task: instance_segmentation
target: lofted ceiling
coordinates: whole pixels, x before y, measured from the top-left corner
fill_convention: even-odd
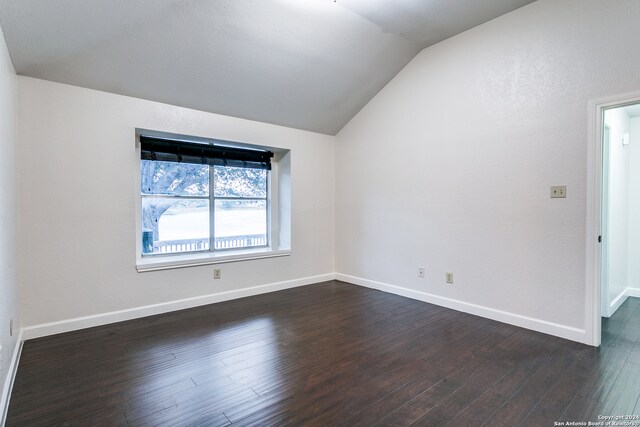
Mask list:
[[[223,114],[334,135],[422,49],[529,3],[534,0],[145,0],[144,0],[0,0],[0,22],[17,74]]]

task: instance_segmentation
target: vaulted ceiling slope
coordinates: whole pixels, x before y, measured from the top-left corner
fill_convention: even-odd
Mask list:
[[[527,4],[533,0],[155,0],[154,0],[0,0],[0,21],[17,74],[218,113],[334,135],[423,48]]]

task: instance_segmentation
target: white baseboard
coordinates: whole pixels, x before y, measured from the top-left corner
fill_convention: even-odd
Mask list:
[[[610,303],[609,312],[607,313],[602,313],[603,317],[611,317],[617,310],[626,300],[629,297],[640,297],[640,288],[636,287],[627,287]]]
[[[389,284],[343,274],[336,272],[335,279],[378,290],[426,302],[505,323],[582,343],[590,345],[590,340],[585,330],[533,318],[461,301]]]
[[[626,290],[628,298],[629,297],[635,297],[640,298],[640,288],[638,287],[628,287]]]
[[[610,303],[608,315],[603,314],[604,317],[611,317],[617,310],[626,300],[628,298],[629,294],[628,292],[630,288],[626,288]]]
[[[10,397],[18,366],[24,340],[23,335],[23,331],[21,328],[17,337],[16,344],[9,366],[3,389],[0,398],[0,426],[4,426],[6,421]]]
[[[333,273],[320,275],[262,285],[179,300],[94,315],[36,325],[23,328],[23,340],[47,336],[92,327],[165,313],[235,299],[267,293],[331,280],[336,277]]]

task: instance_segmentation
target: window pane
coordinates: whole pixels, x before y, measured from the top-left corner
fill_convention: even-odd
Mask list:
[[[266,201],[262,200],[258,201],[236,200],[215,200],[215,249],[237,248],[267,245],[267,228],[266,224],[267,216]]]
[[[266,198],[267,192],[267,171],[260,169],[243,168],[220,166],[214,166],[214,177],[215,175],[214,194],[215,197],[245,197]]]
[[[209,192],[209,166],[196,164],[141,160],[141,189],[143,194],[181,195],[182,196],[208,196]]]
[[[142,197],[142,204],[143,228],[142,237],[143,253],[148,254],[188,252],[209,249],[210,228],[209,223],[209,199],[174,199],[151,197]]]

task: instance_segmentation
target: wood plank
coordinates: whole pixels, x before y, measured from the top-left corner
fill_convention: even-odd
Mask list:
[[[586,419],[611,411],[637,413],[640,399],[640,300],[630,297],[611,318],[603,322],[603,346],[598,349],[417,301],[337,281],[333,281],[26,341],[8,410],[7,426],[76,425],[198,426],[291,425],[319,426],[492,425],[552,425],[553,421]]]

